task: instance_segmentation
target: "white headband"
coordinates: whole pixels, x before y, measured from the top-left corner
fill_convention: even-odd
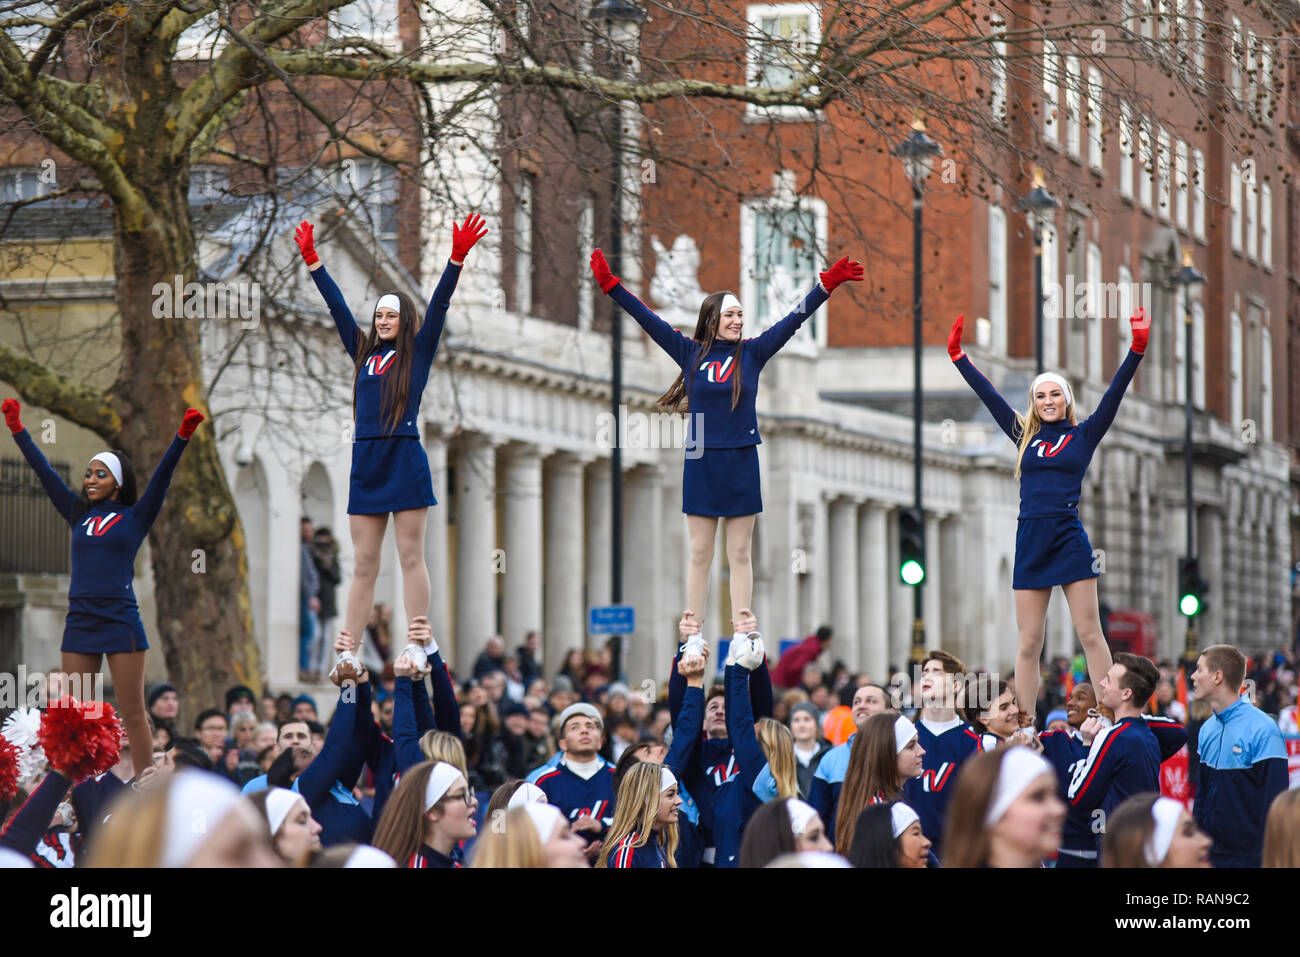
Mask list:
[[[285,819],[293,807],[299,800],[303,800],[299,794],[284,788],[270,788],[266,802],[266,808],[272,837],[280,830]]]
[[[901,715],[895,720],[894,727],[896,746],[896,753],[901,753],[911,740],[917,736],[917,731],[915,725]]]
[[[919,821],[919,816],[915,810],[905,803],[899,801],[894,803],[891,808],[891,817],[893,837],[897,840],[912,823]]]
[[[184,867],[215,830],[228,813],[238,805],[241,799],[240,789],[230,781],[211,773],[197,770],[188,770],[174,775],[168,797],[164,830],[164,845],[159,866],[166,868]]]
[[[512,794],[507,804],[507,809],[511,809],[531,803],[549,804],[545,792],[536,785],[526,781]]]
[[[99,460],[105,464],[119,486],[122,486],[122,467],[119,457],[115,454],[108,451],[104,451],[92,456],[91,461]]]
[[[732,294],[728,293],[724,297],[720,305],[719,312],[720,315],[728,309],[735,307],[741,307],[739,300]]]
[[[424,810],[427,811],[441,799],[462,774],[456,767],[446,762],[438,762],[432,770],[426,786]]]
[[[1170,798],[1161,797],[1154,802],[1151,813],[1155,826],[1152,834],[1144,846],[1144,856],[1147,864],[1152,867],[1158,867],[1168,854],[1179,821],[1184,809],[1182,804]]]
[[[395,294],[385,294],[379,299],[375,308],[375,313],[384,308],[388,308],[400,313],[400,300]]]
[[[544,845],[548,842],[557,824],[564,820],[564,815],[554,805],[542,803],[531,802],[523,805],[524,811],[529,818],[538,835],[540,842]]]
[[[369,845],[358,844],[342,867],[347,868],[396,868],[396,861],[385,852]]]
[[[661,782],[660,791],[661,793],[668,790],[676,785],[677,781],[672,772],[667,766],[661,766]]]
[[[787,800],[786,804],[790,819],[793,833],[796,838],[803,836],[812,820],[818,816],[814,808],[800,799],[795,798]]]
[[[1058,374],[1053,372],[1044,372],[1037,376],[1033,381],[1031,385],[1031,396],[1035,393],[1040,385],[1046,382],[1051,382],[1060,386],[1065,394],[1066,397],[1067,407],[1072,405],[1072,394],[1068,383],[1065,378]]]
[[[994,790],[994,794],[985,821],[986,828],[994,826],[1032,782],[1044,773],[1055,774],[1053,766],[1046,760],[1027,747],[1018,745],[1006,749]]]

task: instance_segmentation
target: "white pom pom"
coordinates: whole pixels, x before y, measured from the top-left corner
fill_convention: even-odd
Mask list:
[[[16,709],[5,721],[0,732],[12,744],[20,749],[18,764],[19,786],[26,787],[38,776],[46,770],[46,757],[42,747],[38,743],[38,736],[41,720],[41,712],[36,708]]]

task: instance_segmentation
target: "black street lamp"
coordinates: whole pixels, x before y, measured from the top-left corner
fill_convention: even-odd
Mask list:
[[[1033,230],[1035,261],[1035,296],[1036,374],[1044,372],[1043,349],[1044,302],[1042,268],[1042,232],[1044,221],[1051,221],[1056,209],[1060,207],[1060,202],[1045,189],[1043,169],[1035,165],[1033,176],[1033,190],[1017,204],[1017,210],[1027,212],[1030,226]]]
[[[1186,550],[1180,578],[1180,609],[1185,614],[1187,623],[1184,656],[1184,663],[1189,672],[1194,667],[1198,654],[1195,622],[1201,610],[1201,590],[1194,532],[1194,515],[1192,459],[1193,399],[1193,327],[1191,305],[1192,288],[1205,283],[1206,277],[1193,266],[1191,249],[1183,249],[1183,267],[1173,276],[1173,282],[1182,294],[1184,307],[1185,403],[1184,481],[1185,489]],[[1183,581],[1189,581],[1192,586],[1189,593]]]
[[[891,151],[902,161],[905,173],[912,185],[914,276],[913,287],[914,391],[914,513],[910,518],[913,524],[919,526],[921,560],[918,574],[914,555],[907,563],[910,573],[904,571],[905,578],[914,588],[914,620],[912,638],[911,659],[919,665],[924,653],[924,618],[922,589],[924,581],[924,515],[922,499],[922,290],[922,212],[925,181],[932,170],[935,159],[942,154],[942,147],[926,135],[924,120],[918,115],[912,124],[912,132]]]
[[[621,422],[622,396],[622,311],[611,297],[607,297],[611,320],[611,405],[616,427],[616,437],[611,453],[611,604],[618,605],[622,600],[622,452],[617,424]],[[634,46],[646,14],[637,7],[622,0],[601,0],[591,10],[590,19],[605,26],[608,41],[607,62],[612,79],[622,79],[622,57],[620,49]],[[610,127],[611,157],[610,219],[611,223],[608,262],[613,275],[621,275],[623,221],[621,208],[623,167],[621,103],[615,102]],[[617,636],[611,642],[614,675],[622,675],[624,636]]]

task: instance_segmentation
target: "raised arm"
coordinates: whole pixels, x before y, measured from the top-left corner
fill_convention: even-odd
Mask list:
[[[50,827],[53,816],[69,787],[70,781],[57,771],[50,770],[42,782],[17,812],[0,836],[0,847],[5,847],[28,858],[34,853],[41,838]]]
[[[412,693],[414,681],[404,661],[405,656],[399,656],[399,662],[395,662],[395,669],[400,666],[407,674],[398,674],[395,681],[393,724],[393,738],[397,773],[403,773],[410,767],[424,760],[419,744],[420,734],[418,729]]]
[[[455,735],[458,739],[463,737],[459,717],[459,706],[447,665],[436,650],[429,658],[433,694],[431,711],[432,721],[431,727]],[[417,709],[417,724],[422,716]],[[418,683],[423,687],[423,680]]]
[[[613,298],[676,363],[680,367],[685,367],[693,358],[698,348],[698,344],[675,329],[651,310],[637,297],[623,287],[619,278],[613,276],[601,249],[596,249],[592,254],[590,263],[593,274],[602,291]]]
[[[159,512],[174,471],[198,424],[203,421],[204,415],[193,408],[186,411],[181,427],[152,474],[147,487],[135,505],[135,513],[142,529],[147,530],[151,527]]]
[[[751,789],[761,770],[767,763],[754,732],[754,717],[750,703],[749,684],[752,674],[739,664],[733,664],[725,667],[726,713],[729,737],[739,766],[737,771],[738,785],[745,790]]]
[[[349,356],[355,360],[361,337],[356,321],[347,306],[339,289],[325,268],[314,248],[314,226],[305,220],[296,229],[295,240],[317,288],[326,302],[343,345]]]
[[[961,347],[961,339],[964,316],[959,315],[952,328],[949,339],[948,349],[950,357],[963,377],[984,403],[1003,432],[1014,442],[1019,441],[1019,417],[992,385],[974,366]]]
[[[1100,441],[1112,423],[1124,394],[1133,377],[1144,354],[1149,334],[1149,321],[1143,308],[1139,308],[1131,319],[1132,343],[1130,350],[1111,382],[1094,412],[1080,425],[1084,435],[1094,444]]]
[[[684,667],[680,664],[673,671],[680,671],[684,686],[680,714],[673,724],[674,731],[672,745],[664,760],[678,778],[685,780],[701,736],[704,705],[704,686],[703,677],[706,664],[704,658],[693,656]]]
[[[21,405],[16,399],[6,399],[0,405],[0,409],[18,447],[29,464],[33,469],[55,508],[65,520],[71,523],[77,497],[50,465],[22,424],[20,419]]]
[[[295,788],[313,810],[329,799],[331,789],[340,776],[352,750],[356,715],[356,701],[355,688],[349,693],[349,685],[345,684],[341,690],[339,701],[320,750],[309,765],[301,772],[295,782]]]

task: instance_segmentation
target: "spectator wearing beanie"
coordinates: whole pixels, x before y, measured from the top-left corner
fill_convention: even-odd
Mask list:
[[[791,709],[789,725],[794,736],[794,751],[797,762],[796,773],[800,796],[806,798],[811,790],[814,775],[823,756],[832,749],[832,744],[821,737],[817,716],[817,709],[809,702],[800,702]]]

